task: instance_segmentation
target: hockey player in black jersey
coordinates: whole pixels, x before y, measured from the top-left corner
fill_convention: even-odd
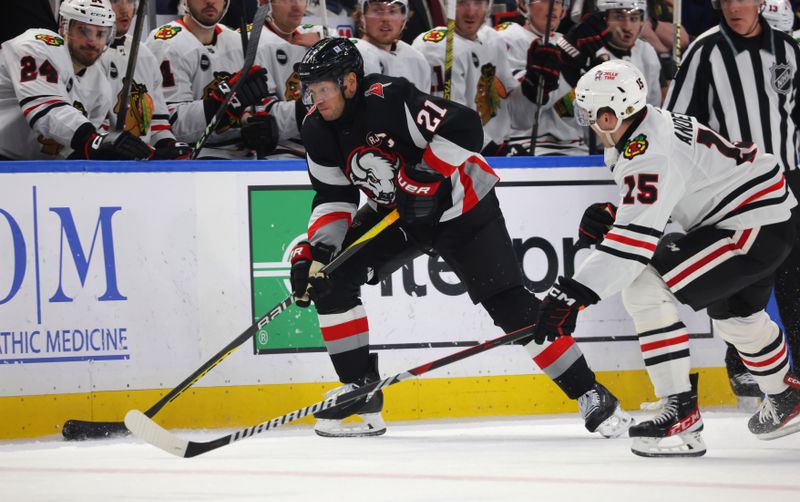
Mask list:
[[[296,303],[303,307],[315,302],[322,334],[337,375],[345,386],[332,392],[343,392],[379,378],[376,354],[369,354],[369,330],[366,312],[360,298],[360,285],[374,284],[423,251],[440,254],[466,286],[471,300],[482,305],[506,333],[532,325],[540,301],[523,287],[522,276],[494,189],[498,177],[479,153],[484,138],[478,114],[463,106],[421,92],[403,78],[363,74],[363,61],[354,44],[346,39],[324,39],[313,46],[296,67],[302,81],[306,105],[313,105],[303,122],[301,132],[307,151],[308,172],[315,194],[307,239],[292,251],[291,282]],[[534,360],[570,398],[577,399],[588,429],[609,437],[624,433],[632,421],[613,395],[598,383],[573,339],[566,338],[553,344],[527,346]],[[324,436],[380,435],[386,431],[381,415],[383,396],[379,391],[369,400],[358,401],[339,410],[317,414],[316,432]],[[384,231],[330,276],[321,276],[319,270],[331,257],[396,207],[400,214],[400,224]],[[341,420],[353,414],[362,416],[362,425],[342,426]],[[361,192],[367,197],[367,204],[358,209]]]

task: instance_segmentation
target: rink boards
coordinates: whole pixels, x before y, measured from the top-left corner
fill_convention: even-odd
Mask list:
[[[118,163],[0,163],[0,418],[0,438],[27,437],[56,433],[65,419],[119,420],[130,407],[146,409],[288,294],[288,250],[305,234],[311,196],[303,162]],[[292,307],[161,412],[159,422],[172,427],[214,427],[250,424],[316,401],[336,381],[312,312]],[[572,273],[589,252],[576,246],[578,223],[585,207],[593,202],[619,199],[615,185],[597,157],[561,159],[491,159],[503,181],[497,191],[529,288],[541,295],[560,274]],[[471,304],[462,286],[440,260],[424,256],[379,285],[364,288],[363,297],[369,316],[372,346],[379,352],[381,374],[390,375],[500,334],[484,311]],[[534,367],[521,347],[502,347],[389,389],[386,418],[397,419],[552,413],[577,409]],[[575,334],[591,365],[629,408],[652,396],[632,325],[617,296],[583,312]],[[692,364],[702,372],[701,401],[708,405],[733,403],[723,371],[723,344],[713,336],[705,314],[681,311],[691,334]]]

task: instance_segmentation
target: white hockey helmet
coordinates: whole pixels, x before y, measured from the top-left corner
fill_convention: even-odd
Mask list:
[[[634,11],[639,10],[646,14],[647,10],[647,4],[646,0],[598,0],[596,5],[599,12],[606,12],[610,10],[615,10]]]
[[[180,0],[179,8],[179,12],[183,15],[188,15],[194,22],[203,27],[207,29],[210,29],[215,27],[217,23],[219,23],[226,14],[229,8],[230,4],[230,0],[224,0],[223,8],[218,20],[213,25],[207,25],[199,21],[194,15],[189,7],[188,0]]]
[[[529,15],[529,4],[539,1],[541,2],[548,3],[547,0],[517,0],[517,10],[519,13],[527,18]],[[561,20],[565,17],[566,13],[569,9],[571,0],[554,0],[554,5],[558,5],[562,7],[562,11]],[[554,31],[557,27],[553,27]]]
[[[360,4],[361,6],[362,13],[366,12],[368,4],[376,2],[385,3],[392,5],[399,5],[402,7],[404,15],[408,18],[408,0],[361,0]]]
[[[766,0],[764,8],[762,12],[763,16],[773,29],[791,34],[794,22],[794,14],[789,0]]]
[[[575,118],[580,126],[591,126],[595,124],[599,111],[606,108],[612,110],[618,119],[617,126],[612,132],[616,131],[622,121],[634,115],[645,107],[648,89],[646,80],[641,71],[634,65],[628,61],[620,60],[610,60],[595,66],[580,78],[575,89]]]
[[[65,39],[68,38],[69,25],[71,21],[77,21],[96,26],[105,27],[110,28],[106,44],[107,45],[113,40],[116,20],[115,14],[107,0],[63,0],[59,8],[59,23],[61,34]]]
[[[711,0],[711,4],[713,8],[719,10],[720,8],[720,0]],[[758,4],[763,7],[765,0],[752,0],[752,3],[757,4]]]

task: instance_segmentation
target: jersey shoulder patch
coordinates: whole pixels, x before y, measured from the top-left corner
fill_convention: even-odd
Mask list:
[[[623,151],[623,158],[630,160],[645,153],[649,145],[646,135],[642,133],[629,140],[626,145]]]
[[[432,42],[439,42],[445,39],[447,34],[447,28],[438,28],[429,31],[424,34],[422,38],[423,41]]]
[[[63,46],[64,42],[63,38],[59,36],[45,34],[39,33],[34,36],[35,39],[40,41],[48,45],[53,46]]]
[[[496,31],[503,31],[507,29],[513,24],[515,23],[509,21],[508,22],[504,22],[497,25],[495,28]]]
[[[156,39],[163,40],[167,40],[175,37],[178,33],[182,31],[182,26],[166,25],[156,30],[153,36]]]

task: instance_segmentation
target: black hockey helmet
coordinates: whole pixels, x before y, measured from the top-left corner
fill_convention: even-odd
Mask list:
[[[307,84],[324,80],[336,81],[341,87],[341,78],[351,71],[355,73],[360,83],[364,76],[364,69],[363,58],[353,42],[346,38],[325,38],[313,45],[305,54],[299,63],[294,64],[294,68],[303,84]]]

